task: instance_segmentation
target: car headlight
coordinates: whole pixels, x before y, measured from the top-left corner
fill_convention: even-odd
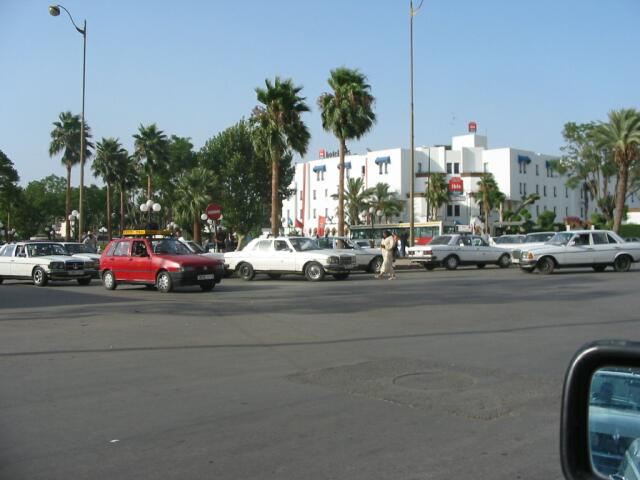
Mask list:
[[[65,268],[65,263],[63,262],[52,262],[49,264],[49,268],[52,270],[64,270]]]
[[[527,252],[527,259],[529,260],[533,260],[535,256],[534,255],[532,252]]]
[[[339,258],[335,256],[331,256],[327,259],[327,263],[330,264],[338,264],[339,262]]]
[[[99,268],[99,262],[97,261],[90,261],[85,263],[85,268],[90,269],[95,269]]]
[[[181,266],[180,270],[183,272],[191,272],[195,271],[195,267],[193,266]]]

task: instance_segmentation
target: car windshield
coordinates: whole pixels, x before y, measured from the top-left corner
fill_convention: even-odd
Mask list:
[[[90,245],[78,243],[72,243],[70,244],[65,244],[64,246],[69,254],[74,255],[72,254],[93,253],[97,253]]]
[[[438,236],[433,239],[429,244],[432,245],[446,245],[450,242],[452,237],[450,236]]]
[[[162,240],[153,240],[152,243],[154,253],[159,254],[184,255],[188,255],[192,253],[187,246],[177,240],[171,239],[164,239]]]
[[[307,238],[291,238],[290,241],[294,249],[299,252],[306,251],[317,250],[321,248],[318,245],[314,240]]]
[[[518,244],[523,242],[524,238],[524,237],[519,236],[507,235],[506,236],[502,236],[495,239],[495,243],[498,244]]]
[[[590,405],[593,406],[624,410],[640,411],[640,376],[617,369],[601,369],[595,373],[592,379],[591,386]]]
[[[549,241],[554,235],[555,234],[549,233],[533,233],[527,235],[523,243],[545,242]]]
[[[569,232],[560,232],[556,234],[549,240],[549,244],[550,243],[557,245],[565,245],[573,238],[574,234],[575,233]]]
[[[192,241],[188,241],[190,242],[187,242],[188,247],[194,252],[199,254],[206,253],[204,249],[197,243]]]
[[[62,245],[55,243],[40,243],[36,244],[29,244],[26,246],[29,257],[34,257],[54,255],[68,255],[67,251],[63,247]]]

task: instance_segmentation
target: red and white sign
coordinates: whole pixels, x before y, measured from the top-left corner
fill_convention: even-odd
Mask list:
[[[210,220],[219,220],[222,216],[222,211],[220,205],[213,203],[208,205],[205,212]]]
[[[464,183],[461,177],[454,177],[449,180],[448,185],[448,190],[450,195],[462,195],[464,191]]]
[[[468,129],[469,133],[475,133],[477,130],[477,126],[476,122],[472,121],[468,123]]]
[[[326,154],[326,150],[323,148],[319,150],[319,158],[324,159]]]

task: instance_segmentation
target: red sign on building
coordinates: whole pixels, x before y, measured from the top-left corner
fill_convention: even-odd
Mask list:
[[[324,157],[325,159],[326,152],[324,148],[323,148],[319,150],[319,158],[323,159]]]
[[[448,190],[450,195],[462,195],[464,191],[464,183],[461,177],[454,177],[449,180],[448,185]]]
[[[472,122],[474,121],[470,122],[469,121],[468,128],[469,133],[475,133],[477,130],[477,126],[476,122]]]

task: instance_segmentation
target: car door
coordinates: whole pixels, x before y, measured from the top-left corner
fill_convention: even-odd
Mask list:
[[[131,266],[129,262],[130,255],[129,254],[132,242],[129,240],[124,240],[117,243],[113,251],[112,255],[107,257],[105,268],[111,270],[118,281],[131,281],[132,275]]]
[[[458,240],[458,254],[461,262],[466,263],[472,263],[480,261],[480,254],[476,245],[475,246],[473,240],[480,237],[460,236]]]
[[[571,239],[563,250],[556,258],[560,264],[569,266],[574,265],[591,265],[594,261],[594,250],[591,244],[590,235],[589,233],[578,233]]]
[[[15,261],[14,253],[16,248],[16,244],[7,244],[2,251],[2,256],[0,256],[0,276],[8,276],[12,275],[12,268]]]
[[[151,266],[151,258],[145,241],[141,239],[139,240],[134,240],[131,247],[131,254],[128,259],[130,270],[131,280],[143,282],[155,280],[155,276]]]
[[[273,269],[274,262],[273,253],[273,240],[269,239],[261,239],[255,247],[248,260],[252,265],[255,271],[256,270],[264,271]]]
[[[28,253],[27,245],[17,245],[15,253],[10,269],[13,276],[27,277],[31,277],[32,266],[33,260],[29,258]]]
[[[281,239],[279,240],[274,240],[273,244],[274,248],[273,256],[274,260],[274,269],[281,271],[295,271],[295,255],[287,241]]]
[[[610,239],[615,240],[605,232],[592,232],[591,235],[592,239],[593,257],[593,264],[611,264],[613,263],[616,251],[617,242],[610,243]]]
[[[481,237],[474,236],[472,239],[473,250],[472,255],[473,260],[480,263],[485,263],[492,262],[496,261],[497,257],[493,252],[495,250],[489,246]]]

